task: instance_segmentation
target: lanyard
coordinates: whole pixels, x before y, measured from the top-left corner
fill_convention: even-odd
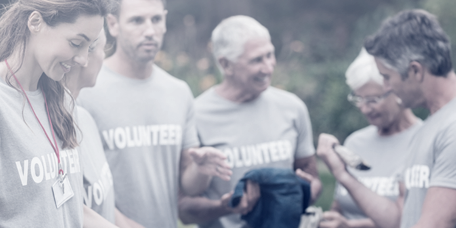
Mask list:
[[[25,96],[32,111],[39,123],[42,129],[50,143],[55,152],[57,156],[58,161],[59,173],[60,178],[62,178],[63,173],[64,174],[60,160],[59,149],[56,140],[55,136],[51,119],[49,114],[47,102],[46,97],[44,91],[42,91],[45,102],[47,114],[49,121],[52,134],[54,142],[54,145],[45,130],[34,110],[32,105],[27,95],[22,86],[8,64],[7,60],[5,60],[6,65],[14,78],[20,87]]]

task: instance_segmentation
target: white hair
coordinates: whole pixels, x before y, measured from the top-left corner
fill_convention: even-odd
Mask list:
[[[268,30],[256,20],[250,17],[241,15],[237,15],[225,19],[213,30],[211,39],[212,45],[213,54],[218,65],[218,59],[224,57],[230,61],[234,62],[237,61],[238,57],[243,54],[244,50],[244,46],[247,41],[253,38],[266,38],[270,40],[270,35]]]
[[[346,78],[346,83],[353,91],[361,87],[370,81],[372,81],[379,84],[379,85],[383,85],[383,78],[379,72],[373,56],[368,53],[363,47],[361,51],[355,60],[351,63],[347,70],[345,74]]]

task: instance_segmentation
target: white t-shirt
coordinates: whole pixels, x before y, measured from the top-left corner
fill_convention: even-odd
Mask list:
[[[115,223],[115,201],[114,196],[113,181],[111,172],[105,156],[101,140],[98,131],[98,129],[93,119],[87,111],[81,107],[76,106],[75,116],[79,129],[78,133],[83,133],[79,137],[82,162],[84,182],[83,198],[85,206],[86,205],[112,223]]]
[[[79,104],[91,114],[97,124],[102,141],[108,163],[112,171],[117,209],[131,219],[147,227],[177,228],[177,201],[179,185],[179,163],[182,150],[199,145],[194,123],[193,106],[193,96],[187,84],[173,77],[158,67],[154,65],[152,76],[143,80],[130,78],[120,75],[104,66],[101,70],[95,87],[81,90],[78,100]]]
[[[78,228],[82,227],[83,217],[82,188],[82,175],[80,163],[80,154],[78,149],[66,150],[60,149],[60,157],[63,168],[74,192],[74,196],[57,209],[51,186],[58,180],[58,166],[57,157],[51,145],[22,93],[6,84],[0,78],[0,215],[0,227],[41,227],[52,228],[73,227]],[[49,123],[42,92],[37,90],[27,94],[40,121],[53,142]],[[57,139],[57,143],[61,146],[61,141]]]
[[[456,189],[456,98],[455,98],[432,115],[425,120],[423,125],[412,140],[409,152],[409,157],[405,166],[405,170],[403,178],[407,191],[402,215],[401,228],[409,228],[416,224],[420,217],[422,208],[427,191],[429,187],[442,187]]]
[[[219,149],[228,157],[227,162],[232,168],[233,174],[230,181],[224,181],[215,176],[205,194],[209,199],[219,199],[222,195],[231,191],[248,170],[267,167],[286,168],[293,169],[293,163],[296,159],[308,157],[314,155],[315,151],[313,144],[311,125],[307,109],[304,103],[296,96],[290,93],[273,87],[270,87],[254,100],[243,103],[232,102],[219,96],[212,87],[196,99],[195,108],[198,135],[203,146],[211,146]],[[207,228],[224,227],[228,228],[249,227],[237,214],[232,214],[200,226]]]
[[[367,163],[371,165],[371,169],[366,171],[358,170],[348,167],[349,172],[366,186],[379,195],[387,197],[392,200],[395,201],[399,195],[398,176],[403,169],[403,165],[408,159],[407,155],[408,147],[412,138],[422,125],[422,121],[420,119],[417,123],[405,130],[396,134],[388,136],[382,136],[378,134],[378,127],[371,125],[359,130],[351,134],[345,141],[345,146],[349,149],[363,158]],[[367,217],[357,205],[344,187],[337,182],[334,200],[338,203],[343,216],[349,219],[362,219]]]

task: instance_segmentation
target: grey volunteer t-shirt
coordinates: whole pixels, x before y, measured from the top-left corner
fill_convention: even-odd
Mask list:
[[[0,213],[0,227],[27,227],[66,228],[70,227],[78,228],[82,227],[83,216],[82,189],[82,175],[80,163],[80,154],[78,149],[60,150],[60,156],[63,168],[74,192],[74,196],[57,209],[51,187],[58,179],[58,167],[57,156],[22,93],[6,84],[0,79]],[[45,108],[43,95],[40,90],[27,93],[35,111],[49,136],[52,137],[49,123]],[[57,144],[61,145],[61,141],[58,140]]]
[[[152,76],[143,80],[128,78],[118,74],[104,66],[101,70],[95,87],[82,90],[77,101],[90,112],[97,124],[102,139],[105,152],[113,177],[116,202],[116,207],[126,216],[147,227],[154,227],[173,228],[177,227],[177,208],[179,163],[182,150],[199,145],[194,123],[193,104],[193,96],[187,84],[171,76],[161,69],[154,65]]]
[[[372,125],[368,126],[353,133],[347,138],[344,144],[349,149],[363,158],[367,163],[371,165],[371,169],[367,171],[361,171],[348,167],[349,172],[366,186],[379,195],[387,197],[395,202],[399,194],[398,176],[403,169],[404,164],[408,158],[407,153],[409,144],[413,136],[423,124],[420,119],[417,123],[405,130],[396,134],[388,136],[382,136],[378,134],[377,127]],[[344,187],[337,182],[334,199],[338,204],[343,216],[349,219],[362,219],[367,217],[357,205]]]
[[[78,106],[76,108],[75,116],[79,129],[78,133],[83,133],[79,137],[80,145],[80,149],[82,156],[82,166],[84,181],[84,187],[83,194],[84,204],[89,207],[109,221],[115,224],[115,204],[113,184],[112,174],[106,159],[97,126],[90,114],[86,110]]]
[[[425,120],[423,125],[412,140],[409,152],[409,158],[406,164],[403,179],[407,190],[401,223],[401,228],[409,228],[416,224],[420,217],[422,208],[427,191],[429,187],[442,187],[456,189],[456,98],[455,98],[432,115]]]
[[[247,171],[253,169],[267,167],[286,168],[293,169],[293,161],[297,159],[312,156],[315,151],[313,146],[311,124],[306,106],[298,97],[290,93],[273,87],[270,87],[255,100],[244,103],[235,103],[221,97],[211,88],[196,99],[195,108],[197,127],[200,140],[203,146],[212,146],[221,150],[227,157],[228,164],[232,167],[233,173],[230,181],[223,181],[215,176],[205,194],[209,199],[220,199],[223,194],[230,192]],[[229,228],[248,227],[238,214],[232,214],[200,226],[206,228],[225,227]]]

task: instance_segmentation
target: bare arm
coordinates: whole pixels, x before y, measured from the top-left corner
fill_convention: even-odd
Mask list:
[[[400,194],[397,201],[394,202],[385,197],[380,196],[366,187],[350,174],[347,171],[343,162],[333,150],[333,145],[338,144],[338,140],[334,136],[326,134],[320,134],[317,152],[318,156],[325,162],[334,176],[347,190],[357,204],[366,215],[371,218],[374,223],[379,227],[392,228],[400,226],[400,221],[403,202],[403,198],[405,190],[404,186],[400,184]]]
[[[315,156],[311,156],[309,157],[302,158],[294,160],[294,168],[295,170],[300,169],[306,173],[311,175],[313,177],[311,178],[305,178],[310,181],[311,187],[311,204],[315,202],[320,194],[322,190],[322,185],[318,174]]]
[[[86,228],[97,228],[101,227],[108,228],[118,228],[117,226],[111,223],[96,212],[92,210],[92,209],[85,205],[83,206],[84,218],[83,227]]]
[[[456,227],[456,189],[447,188],[443,187],[430,187],[427,192],[425,200],[423,205],[422,212],[421,216],[418,222],[413,228],[439,227],[440,228],[452,228]]]
[[[202,193],[208,186],[213,176],[217,176],[224,180],[229,180],[232,173],[230,168],[225,161],[226,157],[217,149],[210,147],[204,147],[200,148],[191,148],[182,151],[180,165],[180,176],[181,190],[185,195],[194,196]]]
[[[130,219],[123,214],[116,208],[115,209],[115,224],[121,228],[145,228],[142,225]]]
[[[322,228],[375,228],[377,227],[372,220],[368,218],[364,219],[354,219],[350,220],[345,218],[341,213],[340,208],[337,202],[338,201],[333,201],[331,208],[331,211],[328,211],[323,214],[323,217],[324,221],[320,222],[319,227]]]

